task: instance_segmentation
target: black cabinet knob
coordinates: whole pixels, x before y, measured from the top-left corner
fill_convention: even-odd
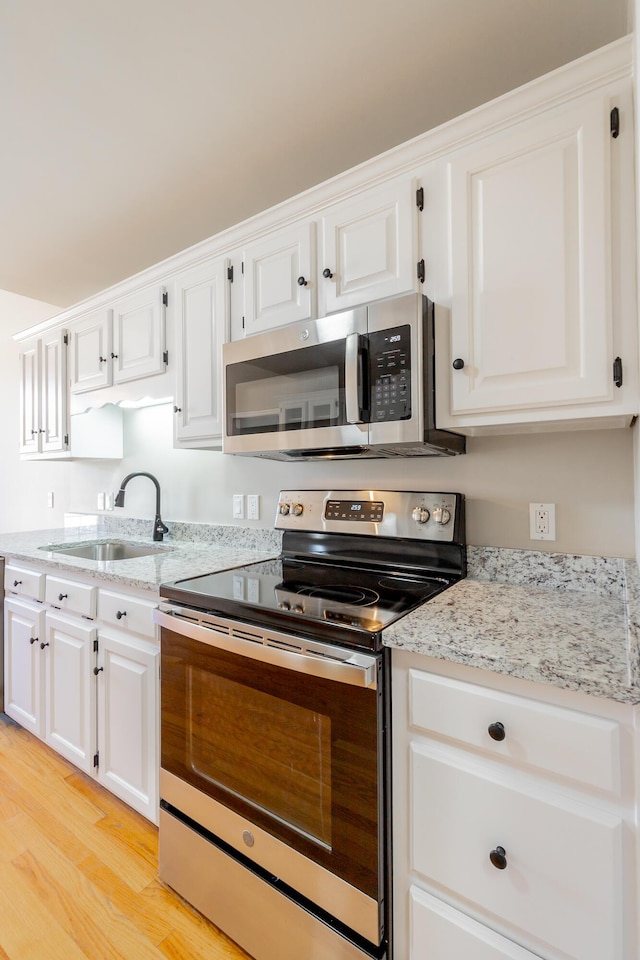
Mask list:
[[[104,667],[99,667],[101,668],[95,667],[93,669],[93,674],[97,676],[99,673],[100,672],[104,670]]]
[[[58,596],[58,600],[61,601],[66,598],[68,598],[68,595],[66,594],[60,593]]]
[[[18,580],[14,580],[13,582],[13,586],[16,587],[22,584],[22,581]]]
[[[99,362],[102,363],[107,362],[107,358],[100,356],[99,357]]]
[[[452,365],[454,370],[460,370],[464,368],[464,360],[460,358],[458,358],[453,361]]]
[[[122,617],[126,617],[126,611],[122,611],[118,610],[116,613],[116,617],[119,621]]]
[[[491,723],[488,727],[488,731],[489,735],[493,740],[497,741],[501,741],[505,739],[506,733],[505,728],[502,722],[498,721]]]
[[[490,852],[489,857],[492,865],[498,869],[503,870],[507,867],[507,860],[505,850],[502,846],[498,846]]]
[[[111,354],[111,358],[113,359],[117,359],[118,357],[119,356],[112,352]]]
[[[307,281],[304,276],[300,276],[297,278],[297,282],[299,286],[306,286],[308,282]]]
[[[33,645],[33,644],[38,642],[40,638],[36,637],[32,637],[31,639],[30,637],[30,644]]]
[[[323,271],[323,277],[327,279],[331,279],[333,276],[333,274],[329,268],[325,268]]]
[[[43,650],[44,648],[49,646],[49,643],[47,642],[40,642],[40,649]]]
[[[182,408],[181,408],[176,405],[174,405],[174,413],[178,413],[181,412]]]

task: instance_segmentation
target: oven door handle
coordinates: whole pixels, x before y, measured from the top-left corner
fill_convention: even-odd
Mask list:
[[[157,624],[182,636],[247,658],[316,677],[367,688],[375,688],[377,684],[376,657],[354,651],[344,651],[350,655],[343,659],[326,656],[315,656],[245,639],[224,633],[213,627],[202,625],[156,608],[153,612],[153,619]]]

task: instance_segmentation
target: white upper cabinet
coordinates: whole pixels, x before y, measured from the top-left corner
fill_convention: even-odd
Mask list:
[[[175,280],[176,354],[176,380],[174,438],[176,446],[209,446],[221,443],[222,427],[222,405],[221,362],[222,344],[228,335],[229,263],[225,257],[195,267],[179,275]]]
[[[244,273],[243,277],[245,301],[244,314],[244,329],[239,334],[239,338],[297,321],[309,319],[314,315],[316,300],[315,223],[306,221],[275,232],[246,245],[243,254]]]
[[[126,296],[116,302],[112,307],[96,310],[74,322],[71,331],[71,392],[77,394],[163,373],[166,368],[166,346],[165,327],[166,291],[164,286],[154,285]]]
[[[417,234],[417,211],[415,186],[411,177],[399,177],[363,191],[327,207],[319,216],[294,223],[245,245],[242,256],[244,299],[243,316],[232,324],[232,339],[238,339],[291,323],[337,312],[370,302],[418,289]]]
[[[24,344],[20,353],[21,384],[20,403],[20,454],[29,456],[46,458],[68,455],[69,443],[69,427],[66,385],[67,353],[67,336],[65,330],[55,329],[35,340]]]
[[[622,182],[633,141],[631,104],[602,92],[518,123],[453,156],[448,163],[451,211],[451,310],[438,326],[441,366],[439,379],[450,387],[439,406],[438,427],[471,427],[633,414],[637,407],[635,330],[627,315],[628,339],[620,328],[626,309],[634,311],[631,272],[623,263],[633,257],[633,236],[623,237],[626,227],[618,215],[621,202],[633,208],[633,181]],[[611,137],[611,109],[619,104],[625,125],[618,138]]]
[[[418,288],[417,267],[417,213],[415,187],[411,177],[400,177],[364,191],[330,207],[320,217],[319,296],[319,315],[325,315],[371,301],[409,292]]]

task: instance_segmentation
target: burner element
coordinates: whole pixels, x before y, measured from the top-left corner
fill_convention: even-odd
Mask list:
[[[316,587],[308,586],[292,588],[297,594],[304,595],[330,601],[355,605],[369,606],[377,603],[381,597],[376,591],[363,587],[328,584]]]

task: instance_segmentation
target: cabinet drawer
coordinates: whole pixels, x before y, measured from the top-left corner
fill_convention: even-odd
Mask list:
[[[96,588],[90,585],[48,575],[46,579],[45,598],[47,603],[60,609],[94,619],[96,615]]]
[[[148,600],[137,598],[111,591],[100,589],[98,599],[98,613],[99,619],[112,626],[150,638],[155,638],[155,626],[153,621],[152,612],[157,605],[157,601]]]
[[[453,960],[457,958],[468,958],[474,960],[537,960],[532,953],[414,886],[410,890],[410,960]]]
[[[45,593],[45,574],[26,569],[14,564],[7,564],[5,568],[5,589],[9,592],[43,602]]]
[[[621,789],[621,750],[619,726],[616,722],[495,691],[472,684],[412,670],[409,674],[409,720],[411,725],[427,732],[452,739],[496,757],[515,762],[520,765],[569,778],[619,796]],[[504,733],[503,740],[493,739],[489,732],[490,726],[495,736]],[[496,730],[494,724],[501,724],[504,731]]]
[[[467,761],[463,753],[431,744],[413,743],[410,750],[410,792],[413,869],[429,880],[513,927],[516,940],[519,931],[575,960],[620,960],[622,952],[622,821],[615,815],[544,789],[529,778],[508,773],[509,780],[498,779],[502,771],[493,764]],[[506,857],[506,869],[497,869],[488,856],[500,846]]]

